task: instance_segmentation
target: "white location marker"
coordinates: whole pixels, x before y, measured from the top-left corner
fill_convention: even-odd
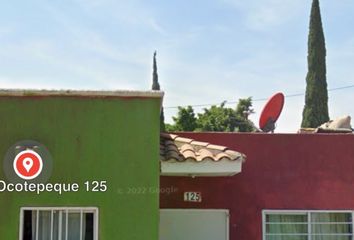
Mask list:
[[[33,166],[33,161],[32,159],[27,157],[27,159],[26,157],[23,161],[23,166],[26,170],[28,173],[30,170]]]

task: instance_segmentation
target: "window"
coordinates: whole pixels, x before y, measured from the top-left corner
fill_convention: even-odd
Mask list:
[[[352,216],[353,212],[339,211],[340,212],[332,211],[263,211],[263,240],[353,240],[353,218]]]
[[[21,208],[20,240],[97,240],[97,226],[98,212],[97,208]]]

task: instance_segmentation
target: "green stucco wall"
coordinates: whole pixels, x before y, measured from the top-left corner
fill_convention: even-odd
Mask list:
[[[39,97],[32,96],[18,97],[1,96],[0,101],[0,155],[4,156],[8,148],[13,144],[21,140],[29,139],[37,141],[45,145],[52,155],[53,161],[53,171],[49,182],[71,183],[76,182],[81,184],[81,190],[77,193],[64,193],[60,196],[56,193],[43,193],[39,195],[32,193],[0,193],[0,239],[14,240],[19,239],[20,207],[43,207],[47,206],[60,207],[88,206],[99,207],[99,240],[121,239],[126,240],[158,239],[158,200],[159,174],[159,120],[160,98],[108,97],[110,98],[68,97],[53,96]],[[87,180],[107,180],[108,191],[104,193],[84,192],[83,182]],[[0,179],[6,180],[4,173],[0,170]]]

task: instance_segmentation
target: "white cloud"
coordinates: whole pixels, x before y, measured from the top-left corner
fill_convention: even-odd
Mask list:
[[[288,21],[298,17],[304,14],[304,9],[310,9],[310,2],[306,0],[251,0],[247,1],[241,0],[221,0],[230,5],[236,9],[245,16],[245,22],[248,27],[255,30],[267,31],[270,28],[278,26],[287,24]]]
[[[111,21],[132,26],[137,26],[143,28],[147,28],[161,34],[165,34],[166,32],[162,26],[157,20],[154,12],[152,8],[147,4],[143,1],[135,0],[124,1],[104,0],[75,0],[83,10],[89,14],[94,17],[100,14],[102,18],[102,14],[108,15]]]

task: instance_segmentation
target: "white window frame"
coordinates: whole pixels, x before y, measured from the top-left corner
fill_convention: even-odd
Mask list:
[[[352,222],[351,221],[352,226],[352,230],[351,239],[354,240],[354,211],[352,210],[280,210],[264,209],[266,210],[262,210],[262,240],[266,240],[266,215],[271,214],[292,214],[297,215],[295,214],[307,215],[308,225],[308,229],[311,230],[311,213],[347,213],[351,214]],[[311,240],[311,234],[307,233],[306,236],[308,236],[308,240]]]
[[[53,228],[53,212],[56,211],[66,211],[66,213],[71,212],[81,213],[80,214],[80,225],[82,228],[82,221],[83,213],[93,213],[94,217],[93,225],[94,233],[94,240],[98,240],[98,227],[99,212],[97,207],[21,207],[20,210],[20,219],[19,236],[19,240],[23,240],[23,231],[24,211],[37,211],[37,218],[35,219],[38,219],[38,215],[39,211],[51,211],[51,224]],[[51,239],[47,240],[52,240],[53,236],[53,233],[51,233]],[[80,236],[80,240],[82,240],[82,236]],[[67,220],[66,219],[66,224],[68,224]],[[58,223],[61,225],[61,222]],[[64,238],[67,239],[67,236]],[[37,227],[38,229],[38,224]]]

